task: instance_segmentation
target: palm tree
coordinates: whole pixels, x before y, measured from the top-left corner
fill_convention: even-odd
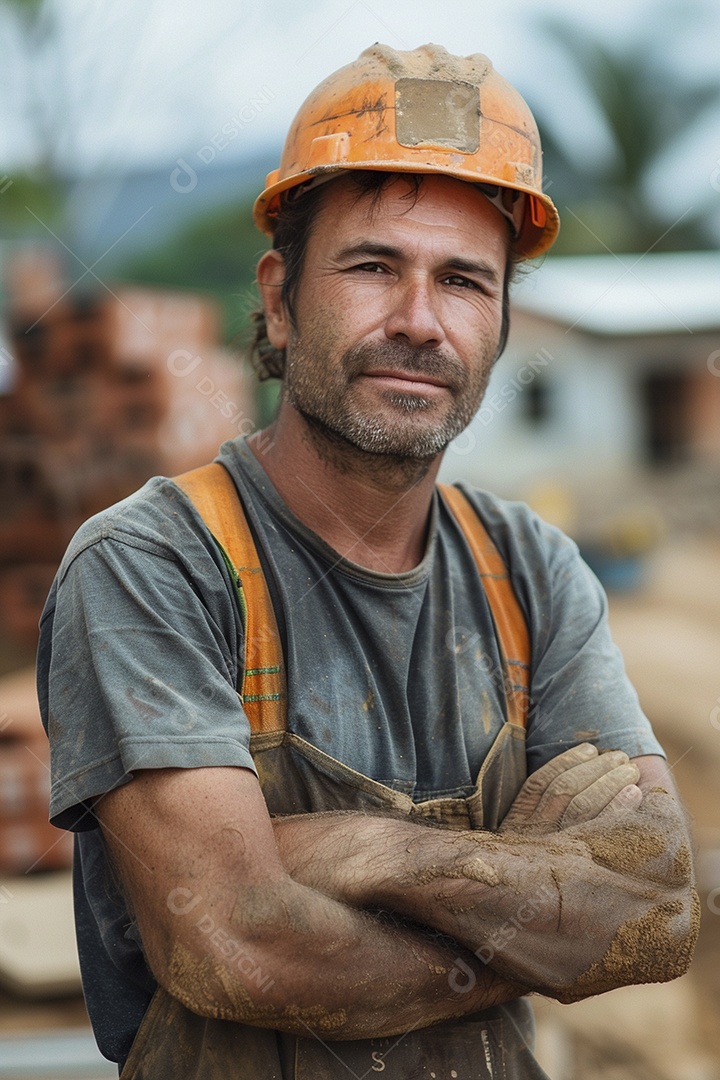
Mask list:
[[[26,141],[31,154],[36,154],[41,141],[35,81],[37,57],[35,49],[42,8],[42,0],[3,0],[0,6],[4,36],[11,55],[10,64],[16,75],[3,107],[13,110],[16,122],[25,129]],[[27,207],[31,207],[44,221],[56,221],[60,211],[60,197],[56,178],[48,168],[47,157],[28,166],[14,165],[0,177],[0,190],[2,194],[2,238],[39,232],[29,217]]]
[[[595,252],[604,250],[629,251],[694,249],[712,246],[704,220],[712,192],[708,184],[708,199],[674,214],[661,210],[649,192],[649,180],[666,154],[720,102],[720,80],[691,83],[677,61],[677,33],[669,21],[654,12],[653,27],[643,40],[610,46],[599,41],[584,28],[555,19],[542,20],[540,27],[554,43],[559,44],[576,69],[579,87],[591,96],[605,131],[606,153],[583,158],[571,152],[562,136],[562,119],[546,117],[542,104],[532,102],[542,134],[546,183],[563,213],[563,227],[557,249],[559,253]],[[683,26],[688,26],[690,13],[701,9],[684,7]],[[658,36],[657,25],[663,26],[663,36]]]

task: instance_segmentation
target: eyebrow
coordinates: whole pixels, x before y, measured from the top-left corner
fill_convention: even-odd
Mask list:
[[[372,256],[381,258],[398,259],[404,258],[402,250],[389,244],[369,240],[360,242],[349,247],[339,250],[337,257],[341,260],[350,260],[367,256]],[[443,264],[449,269],[473,274],[490,279],[499,283],[500,278],[496,270],[487,263],[468,259],[458,256],[452,256]]]

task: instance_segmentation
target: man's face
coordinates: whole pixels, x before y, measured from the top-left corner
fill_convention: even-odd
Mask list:
[[[443,177],[426,176],[415,199],[405,181],[390,182],[374,201],[372,195],[361,195],[345,178],[333,182],[312,226],[295,302],[296,324],[288,330],[285,397],[311,426],[364,452],[413,459],[434,458],[465,428],[481,404],[501,333],[504,278],[509,245],[506,221],[481,193],[464,183]]]

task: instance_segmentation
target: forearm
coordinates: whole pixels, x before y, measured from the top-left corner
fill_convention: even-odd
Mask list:
[[[684,972],[697,934],[696,905],[681,810],[669,794],[651,791],[640,808],[609,820],[605,817],[546,836],[454,832],[426,827],[407,821],[359,815],[329,815],[276,822],[275,835],[289,871],[295,878],[357,907],[383,906],[455,938],[495,971],[534,990],[569,1001],[631,982],[664,981]]]
[[[517,979],[533,990],[569,1002],[632,983],[671,980],[687,971],[697,935],[697,898],[692,887],[688,852],[668,841],[662,816],[654,817],[651,807],[657,796],[616,826],[594,821],[547,837],[498,836],[472,837],[480,852],[476,857],[468,849],[447,877],[436,875],[437,862],[427,870],[427,858],[418,859],[417,888],[388,884],[387,900],[418,919],[420,911],[431,912],[431,925],[450,933],[505,977]],[[415,896],[407,908],[402,897]]]
[[[351,908],[300,884],[284,881],[274,889],[243,890],[229,920],[221,924],[201,901],[190,915],[198,934],[184,932],[181,944],[176,940],[161,981],[170,992],[194,1012],[302,1035],[312,1033],[324,1039],[341,1040],[394,1035],[505,1002],[521,995],[526,990],[498,975],[461,946],[403,922]],[[242,973],[254,972],[256,987],[250,990]]]
[[[483,832],[470,833],[437,828],[408,820],[361,814],[334,813],[287,818],[275,822],[275,838],[283,861],[293,878],[341,902],[362,909],[386,909],[453,938],[488,965],[487,949],[502,927],[532,897],[522,879],[532,862],[536,862],[533,893],[535,898],[533,930],[540,940],[556,935],[558,892],[536,847]],[[520,949],[522,964],[510,976],[507,953],[501,965],[506,976],[530,985],[538,981],[537,972]],[[497,967],[494,954],[491,967]]]

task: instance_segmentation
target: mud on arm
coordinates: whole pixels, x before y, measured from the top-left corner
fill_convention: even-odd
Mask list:
[[[241,768],[140,770],[131,782],[101,798],[94,807],[130,908],[138,926],[145,954],[156,981],[191,1011],[207,1017],[243,1022],[297,1034],[340,1040],[397,1034],[516,998],[524,990],[481,964],[471,953],[417,927],[396,924],[347,905],[289,877],[277,853],[272,825],[255,775]],[[449,981],[459,949],[477,978],[470,995],[454,994]]]
[[[279,844],[293,875],[360,906],[383,906],[454,937],[491,970],[532,990],[569,1003],[625,984],[672,980],[687,969],[697,935],[698,909],[685,816],[663,759],[652,757],[631,762],[621,753],[600,755],[590,746],[573,748],[537,772],[525,785],[499,834],[451,832],[405,822],[351,816],[337,821],[330,837],[325,821],[324,844],[314,848],[299,841],[300,829],[312,828],[311,822],[278,824]],[[459,969],[474,986],[475,975],[460,956]]]

